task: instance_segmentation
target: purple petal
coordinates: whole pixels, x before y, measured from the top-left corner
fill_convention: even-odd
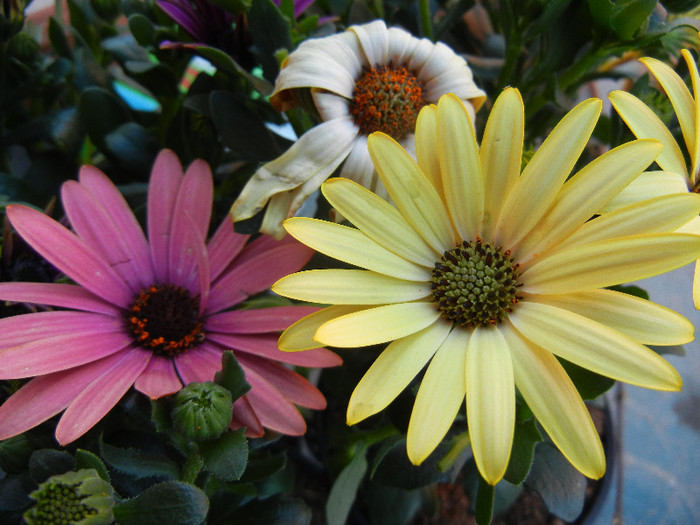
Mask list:
[[[205,330],[233,334],[253,334],[258,333],[281,332],[300,319],[315,312],[320,310],[320,308],[308,306],[282,306],[250,310],[238,310],[221,312],[211,316],[206,323]]]
[[[245,436],[249,437],[260,437],[264,435],[264,429],[253,408],[245,395],[244,395],[233,403],[233,416],[230,427],[235,430],[246,426]]]
[[[284,276],[295,272],[305,265],[314,253],[311,249],[295,240],[269,241],[264,236],[249,244],[238,259],[234,263],[230,271],[226,272],[217,280],[212,288],[209,300],[209,312],[217,312],[239,303],[246,298],[269,288],[275,281]]]
[[[82,185],[89,190],[108,212],[125,241],[135,266],[138,270],[143,285],[148,286],[154,282],[152,263],[149,254],[149,246],[143,231],[123,196],[109,178],[98,169],[92,166],[83,166],[79,174],[79,180]]]
[[[169,358],[153,355],[146,368],[134,383],[134,388],[153,399],[155,399],[178,392],[182,388],[182,384],[179,379],[175,371],[173,361]]]
[[[184,384],[188,384],[192,382],[198,382],[213,381],[215,373],[221,369],[222,363],[222,350],[207,344],[203,344],[197,347],[177,356],[174,360],[177,371]]]
[[[325,409],[326,401],[322,393],[305,378],[299,374],[280,364],[266,359],[241,353],[237,356],[240,364],[246,372],[246,378],[251,370],[268,381],[288,399],[293,403],[302,406],[315,409]]]
[[[46,311],[42,312],[24,314],[0,319],[0,332],[2,336],[0,340],[0,349],[6,349],[38,340],[59,335],[86,333],[98,334],[104,332],[123,332],[121,320],[112,316],[75,311]]]
[[[161,283],[168,283],[168,249],[170,241],[172,218],[178,192],[183,176],[182,166],[174,152],[166,149],[160,152],[156,159],[152,169],[148,192],[148,212],[147,222],[148,238],[151,250],[151,256],[157,281]]]
[[[118,355],[113,355],[86,365],[73,369],[35,378],[28,382],[7,400],[0,408],[0,441],[19,434],[36,426],[65,409],[74,398],[91,382],[122,358]]]
[[[162,9],[179,25],[196,40],[207,38],[206,26],[199,20],[199,16],[195,9],[187,2],[178,2],[171,0],[167,1],[161,0],[157,0],[157,5]]]
[[[116,225],[107,211],[92,195],[88,190],[75,181],[68,181],[62,185],[61,191],[63,204],[72,227],[82,240],[105,260],[134,291],[144,288],[143,277],[147,277],[151,266],[141,269],[134,258],[133,252],[122,232]],[[151,271],[151,278],[148,282],[152,284],[153,278]]]
[[[74,309],[117,316],[121,310],[97,297],[82,287],[68,284],[48,283],[33,283],[11,282],[9,283],[0,283],[0,299],[15,302],[19,302]]]
[[[295,17],[298,17],[316,1],[314,0],[295,0],[294,5],[295,3]]]
[[[133,298],[133,293],[128,286],[105,261],[84,243],[81,239],[57,222],[42,213],[24,205],[11,205],[6,208],[7,216],[19,234],[43,257],[72,279],[99,297],[120,307],[127,307]]]
[[[94,361],[123,350],[134,342],[121,328],[110,333],[100,331],[52,336],[5,349],[0,350],[0,362],[3,366],[0,370],[0,379],[15,379],[42,375],[68,369]]]
[[[103,418],[117,403],[129,389],[146,367],[152,354],[136,348],[124,353],[120,360],[93,381],[71,402],[58,423],[56,430],[56,438],[62,446],[76,440]]]
[[[212,281],[216,280],[240,252],[246,244],[247,240],[251,236],[235,233],[234,228],[233,221],[227,216],[222,222],[210,240],[207,246],[209,254],[211,277]]]
[[[282,352],[277,348],[278,334],[252,335],[242,335],[211,333],[207,335],[207,339],[219,344],[225,348],[232,348],[235,354],[240,351],[266,358],[272,359],[279,362],[305,367],[315,367],[322,368],[338,366],[343,363],[341,358],[332,352],[324,348],[320,348],[298,352]]]
[[[303,435],[306,431],[306,423],[297,408],[278,390],[271,384],[252,370],[247,370],[246,379],[253,388],[245,394],[254,410],[256,415],[265,427],[287,435]]]
[[[191,225],[189,221],[193,221],[200,234],[202,239],[206,239],[210,222],[213,197],[213,179],[208,165],[203,161],[197,160],[190,165],[180,186],[173,212],[170,234],[168,273],[168,282],[181,285],[189,281],[194,272],[196,257],[191,254],[184,243],[188,242]]]

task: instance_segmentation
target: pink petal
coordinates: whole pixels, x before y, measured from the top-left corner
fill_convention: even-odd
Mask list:
[[[221,369],[222,363],[222,350],[205,343],[174,358],[175,366],[180,377],[185,385],[194,382],[213,381],[215,373]]]
[[[120,351],[133,344],[133,340],[120,329],[110,333],[100,331],[94,332],[60,335],[50,337],[12,347],[0,351],[0,379],[15,379],[47,374],[68,369],[92,362]]]
[[[0,406],[0,441],[20,434],[40,424],[65,409],[74,398],[92,381],[122,358],[116,354],[80,367],[35,378],[28,382]]]
[[[230,271],[226,272],[217,280],[212,288],[209,301],[209,311],[216,312],[237,304],[248,297],[267,289],[277,280],[284,276],[297,271],[305,265],[314,253],[311,249],[296,241],[274,241],[274,245],[268,247],[269,242],[264,236],[249,244],[252,251],[244,250],[239,259],[235,261]],[[261,245],[267,248],[263,250],[257,248]],[[262,243],[255,245],[260,239],[264,239]]]
[[[144,371],[136,380],[134,384],[135,389],[153,399],[155,399],[178,392],[182,388],[182,384],[177,376],[172,359],[159,356],[153,355],[150,360],[147,367]]]
[[[252,334],[257,333],[280,332],[285,330],[293,323],[306,316],[321,309],[309,306],[282,306],[248,310],[238,310],[222,312],[211,316],[206,323],[206,330],[234,334]]]
[[[235,430],[246,426],[245,436],[255,438],[264,436],[264,430],[262,425],[246,396],[244,395],[233,403],[233,416],[232,421],[229,426]]]
[[[123,196],[109,178],[98,169],[92,166],[82,166],[79,175],[79,180],[82,185],[89,190],[108,212],[130,249],[130,253],[133,259],[134,266],[138,268],[142,279],[142,283],[146,286],[153,283],[155,279],[151,262],[148,242],[141,227]]]
[[[251,371],[247,371],[246,378],[252,388],[246,395],[258,418],[264,427],[288,435],[303,435],[306,431],[306,422],[296,407],[283,396],[281,392],[259,375]]]
[[[141,268],[134,259],[133,248],[129,246],[128,241],[113,221],[110,214],[90,192],[76,181],[68,181],[62,185],[61,191],[63,204],[72,227],[82,240],[104,259],[134,291],[141,289],[145,286],[144,281],[149,284],[153,283],[151,268],[150,261],[146,268]]]
[[[74,309],[117,316],[122,311],[101,299],[82,287],[68,284],[50,283],[36,283],[10,282],[8,283],[0,283],[0,299],[8,301],[19,302]]]
[[[148,238],[151,250],[151,256],[157,281],[161,283],[167,283],[168,273],[169,248],[173,213],[177,196],[183,177],[182,167],[176,154],[170,150],[165,149],[160,152],[156,159],[152,169],[148,192],[148,213],[147,222]]]
[[[204,161],[198,160],[190,165],[180,186],[173,211],[169,243],[168,282],[181,285],[189,281],[194,271],[195,263],[195,257],[188,252],[186,245],[191,227],[189,223],[190,217],[199,231],[202,239],[206,239],[210,222],[213,196],[213,179],[208,165]]]
[[[71,402],[58,423],[56,430],[56,438],[62,446],[76,440],[103,418],[119,401],[146,367],[152,354],[139,348],[135,348],[123,354],[120,360],[94,380]]]
[[[249,236],[235,233],[233,223],[228,215],[222,222],[210,240],[207,246],[209,255],[211,272],[211,281],[217,279],[245,246]]]
[[[178,276],[176,280],[170,281],[190,291],[193,297],[199,297],[199,316],[203,315],[207,306],[211,281],[208,255],[205,240],[198,228],[189,214],[185,213],[185,229],[182,233],[184,238],[177,248],[182,252],[182,257],[174,261],[169,268]]]
[[[342,359],[332,352],[324,348],[320,348],[298,352],[282,352],[277,348],[278,334],[250,335],[207,333],[207,339],[227,348],[233,349],[234,353],[240,351],[281,362],[299,366],[324,368],[342,365]]]
[[[111,316],[75,311],[47,311],[41,312],[24,314],[0,319],[0,332],[2,336],[0,340],[0,349],[6,349],[41,339],[61,335],[84,333],[97,334],[104,332],[123,332],[122,323],[120,319]]]
[[[120,307],[127,307],[133,298],[133,292],[104,259],[87,246],[84,241],[57,222],[42,213],[24,205],[10,205],[6,209],[7,216],[19,234],[42,256],[72,279],[96,295]]]
[[[240,364],[246,372],[246,378],[251,371],[264,378],[294,404],[314,409],[325,409],[326,401],[322,393],[305,378],[299,374],[278,363],[262,358],[241,353],[237,357]]]

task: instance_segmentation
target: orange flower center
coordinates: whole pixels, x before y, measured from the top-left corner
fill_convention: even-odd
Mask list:
[[[190,295],[188,291],[181,287],[173,285],[154,285],[149,288],[141,291],[136,297],[131,307],[125,313],[127,328],[137,344],[143,348],[161,356],[173,357],[199,345],[204,339],[203,324],[198,315],[198,301]]]
[[[417,117],[420,110],[425,104],[422,86],[414,74],[404,67],[397,67],[391,65],[371,68],[363,73],[356,83],[350,108],[350,112],[363,135],[368,135],[376,131],[384,132],[396,140],[400,140],[414,131]]]

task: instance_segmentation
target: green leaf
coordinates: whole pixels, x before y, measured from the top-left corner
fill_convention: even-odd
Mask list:
[[[202,442],[200,444],[200,451],[204,461],[204,468],[216,477],[225,481],[234,481],[240,479],[246,468],[248,460],[248,447],[243,428],[237,431],[224,433],[220,438],[215,440]]]
[[[207,0],[212,4],[222,9],[231,13],[236,14],[248,10],[253,2],[253,0]]]
[[[537,427],[536,421],[533,417],[524,421],[516,420],[513,443],[509,464],[506,472],[504,478],[511,483],[515,485],[520,485],[526,478],[530,470],[534,456],[536,444],[542,440],[542,436]]]
[[[311,522],[312,514],[310,509],[302,500],[295,498],[288,498],[275,496],[262,501],[255,501],[238,509],[235,514],[235,521],[231,521],[237,525],[309,525]]]
[[[159,148],[157,141],[143,126],[134,122],[127,122],[120,125],[103,136],[103,152],[117,159],[122,166],[128,170],[138,173],[148,173]]]
[[[344,525],[346,521],[356,497],[357,491],[362,481],[367,470],[368,465],[366,457],[366,448],[363,447],[341,471],[333,484],[326,502],[325,510],[328,525]]]
[[[195,486],[177,481],[167,481],[150,487],[134,498],[122,502],[116,505],[113,510],[116,521],[120,525],[198,525],[205,522],[209,506],[209,502],[204,492]]]
[[[81,7],[76,0],[67,0],[71,26],[75,29],[80,36],[89,47],[94,50],[98,45],[99,38],[94,24],[90,21]]]
[[[632,0],[634,1],[620,2],[621,6],[615,10],[611,19],[611,25],[617,36],[622,40],[628,40],[634,37],[646,22],[657,4],[657,0]]]
[[[53,51],[62,57],[70,59],[72,58],[72,54],[71,47],[63,31],[61,24],[53,17],[51,17],[48,26],[48,35]]]
[[[33,452],[29,458],[28,469],[29,474],[32,480],[38,484],[43,482],[50,477],[57,474],[62,474],[73,469],[75,464],[75,461],[72,455],[65,451],[61,451],[50,449],[41,449]]]
[[[135,39],[141,46],[148,47],[155,43],[157,31],[152,22],[145,16],[141,14],[133,14],[128,19],[129,29]]]
[[[179,469],[176,463],[160,454],[151,454],[145,451],[133,448],[123,448],[110,445],[100,439],[99,444],[99,450],[103,460],[112,468],[135,478],[140,479],[155,477],[170,479],[176,479],[179,473]]]
[[[571,465],[565,457],[551,444],[543,442],[536,447],[534,460],[530,474],[525,482],[526,486],[540,495],[551,513],[567,521],[574,521],[579,515],[583,507],[587,483],[585,477]]]
[[[75,453],[75,470],[84,469],[92,469],[96,471],[100,478],[110,483],[110,476],[105,465],[99,457],[91,452],[81,449],[77,449]]]
[[[552,0],[545,3],[544,9],[541,15],[533,21],[531,25],[527,26],[525,31],[526,35],[525,40],[532,38],[536,35],[548,29],[552,24],[556,23],[559,18],[571,3],[572,0]]]
[[[233,402],[250,390],[251,387],[245,379],[245,373],[235,358],[232,351],[228,350],[222,354],[222,369],[216,372],[214,382],[227,389],[231,393]]]
[[[412,464],[407,457],[405,437],[395,443],[379,460],[372,476],[373,481],[405,489],[414,489],[449,479],[449,472],[441,472],[438,467],[439,462],[450,448],[448,443],[441,444],[424,462],[417,466]]]
[[[280,155],[283,151],[275,137],[274,133],[267,128],[261,116],[251,109],[244,100],[227,91],[214,91],[209,98],[210,109],[214,124],[224,145],[249,160],[262,161],[270,160]]]
[[[255,45],[251,50],[262,65],[265,78],[273,83],[279,71],[279,66],[275,57],[277,51],[281,49],[292,50],[291,28],[290,21],[284,16],[272,0],[257,0],[252,4],[249,14],[249,31],[256,36]]]
[[[7,473],[19,473],[25,470],[30,457],[34,450],[26,434],[20,434],[0,441],[0,469]]]
[[[406,525],[423,506],[428,507],[435,502],[429,500],[423,489],[405,490],[370,482],[367,492],[368,507],[371,523],[385,525]]]
[[[131,121],[131,115],[125,104],[111,92],[99,87],[88,87],[81,95],[79,102],[79,114],[90,138],[100,150],[105,150],[105,137],[122,125]]]

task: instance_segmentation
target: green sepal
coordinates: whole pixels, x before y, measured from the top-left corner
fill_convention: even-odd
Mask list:
[[[244,428],[236,431],[227,432],[222,435],[216,440],[202,442],[199,444],[200,452],[204,462],[204,466],[205,470],[220,479],[226,481],[236,481],[242,476],[246,469],[248,461],[248,447],[244,432]]]

